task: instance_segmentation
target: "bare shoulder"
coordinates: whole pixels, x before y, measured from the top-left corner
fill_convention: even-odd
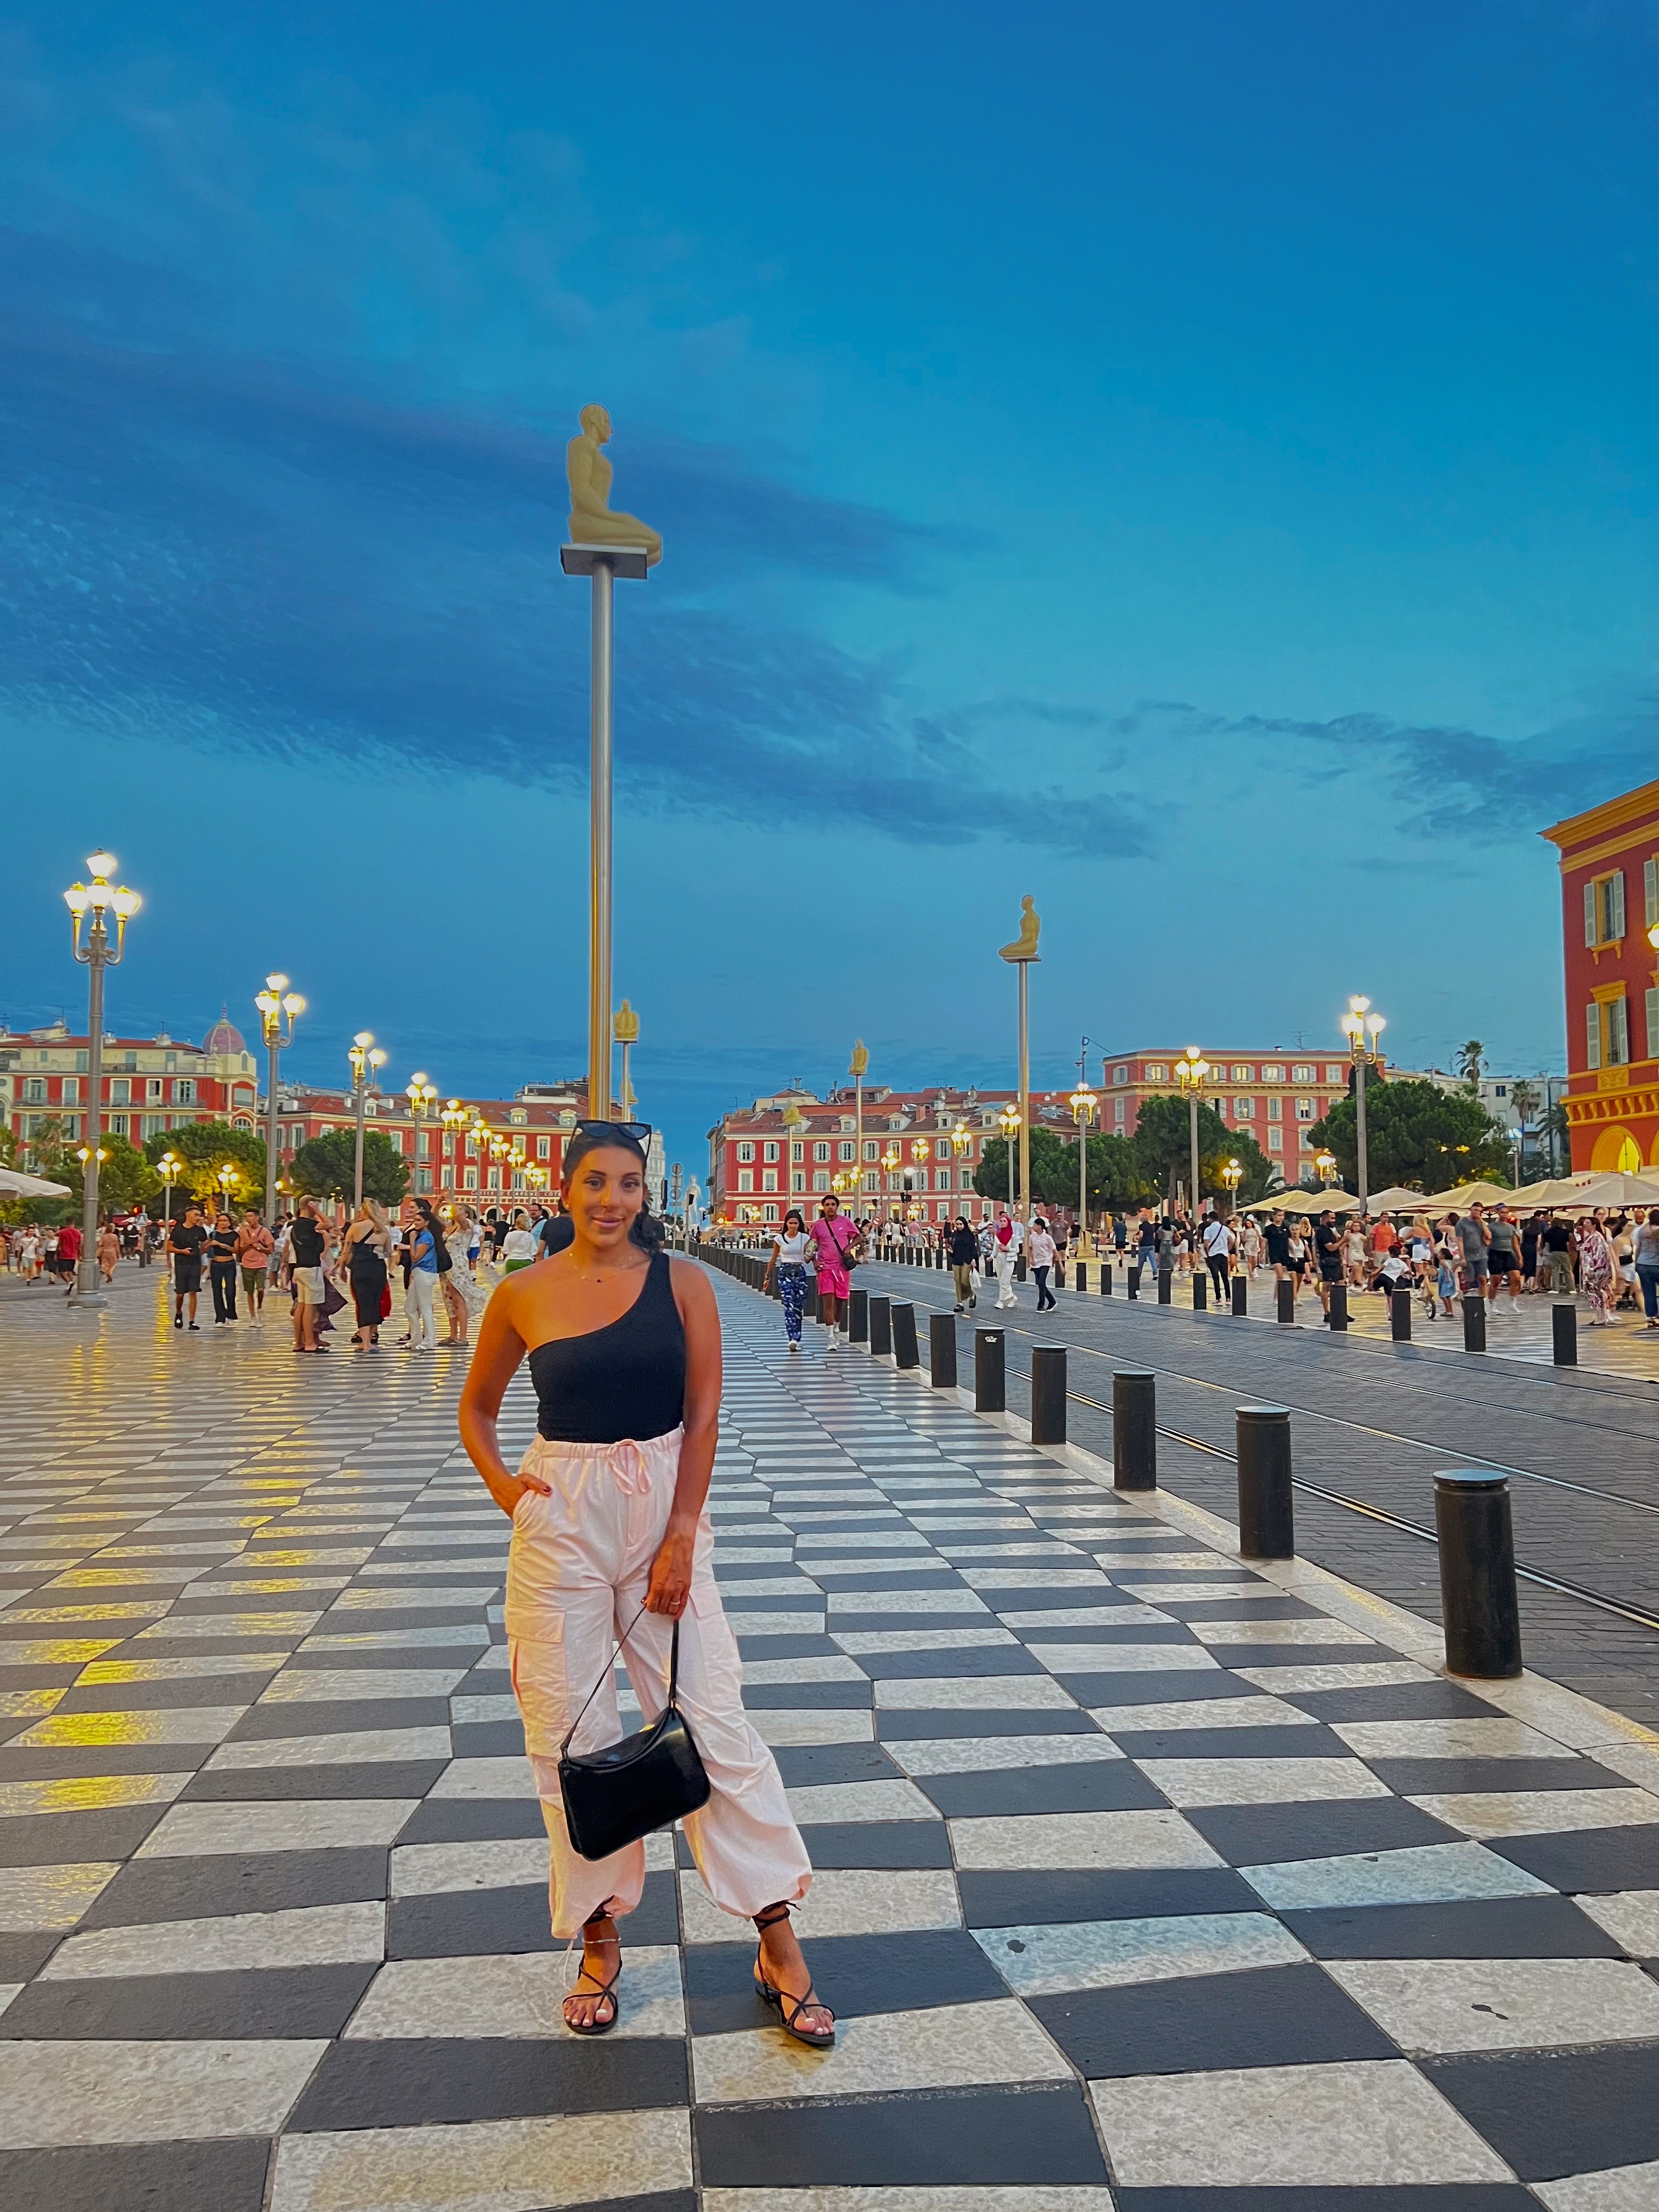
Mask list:
[[[702,1316],[717,1315],[718,1308],[707,1269],[699,1263],[690,1260],[670,1256],[669,1261],[671,1285],[676,1301],[684,1315],[694,1312]]]

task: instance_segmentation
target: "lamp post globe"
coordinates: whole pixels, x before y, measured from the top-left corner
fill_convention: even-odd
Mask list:
[[[88,1103],[84,1127],[82,1248],[70,1297],[74,1304],[96,1305],[103,1302],[96,1260],[100,1163],[107,1156],[100,1145],[102,1121],[102,1058],[105,969],[119,963],[124,956],[125,927],[142,906],[141,896],[127,887],[111,884],[118,866],[115,855],[101,849],[86,858],[91,884],[74,883],[63,895],[71,916],[72,957],[88,970]]]
[[[267,1050],[267,1151],[264,1210],[267,1223],[274,1222],[277,1184],[278,1078],[281,1051],[292,1042],[295,1023],[306,1008],[306,999],[289,988],[289,978],[278,971],[266,976],[264,988],[255,995],[254,1003],[261,1018],[263,1036]]]
[[[1189,1201],[1192,1218],[1196,1222],[1200,1207],[1200,1165],[1198,1109],[1206,1080],[1212,1069],[1196,1045],[1189,1045],[1176,1065],[1176,1075],[1178,1085],[1188,1097],[1189,1108],[1189,1144],[1191,1179]]]
[[[1352,995],[1346,1012],[1340,1018],[1339,1026],[1348,1042],[1354,1073],[1358,1194],[1362,1218],[1369,1209],[1366,1108],[1367,1070],[1376,1065],[1380,1056],[1377,1040],[1387,1022],[1365,996]]]

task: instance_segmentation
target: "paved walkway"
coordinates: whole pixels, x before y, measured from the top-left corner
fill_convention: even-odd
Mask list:
[[[564,2035],[544,1893],[547,1853],[505,1678],[498,1613],[507,1530],[453,1444],[459,1366],[445,1357],[295,1360],[281,1326],[175,1336],[135,1277],[105,1316],[7,1313],[0,1347],[0,2200],[9,2212],[1635,2212],[1659,2194],[1659,1794],[1654,1757],[1612,1717],[1534,1680],[1476,1695],[1423,1664],[1424,1632],[1300,1569],[1257,1576],[1211,1546],[1179,1499],[1123,1504],[1085,1468],[1043,1453],[860,1353],[784,1355],[776,1307],[720,1279],[730,1383],[714,1495],[720,1575],[743,1643],[747,1700],[777,1751],[819,1874],[802,1922],[842,2041],[827,2057],[787,2045],[747,1990],[750,1947],[660,1839],[630,1942],[620,2031],[597,2043]],[[518,1390],[506,1425],[527,1437],[532,1408]]]

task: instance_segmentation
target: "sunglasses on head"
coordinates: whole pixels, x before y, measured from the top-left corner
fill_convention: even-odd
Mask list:
[[[652,1134],[652,1125],[642,1122],[580,1119],[574,1123],[572,1135],[619,1135],[643,1149]]]

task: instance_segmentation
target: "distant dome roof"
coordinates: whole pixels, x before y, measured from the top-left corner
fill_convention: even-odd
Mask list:
[[[221,1018],[205,1036],[203,1049],[206,1054],[242,1054],[246,1049],[244,1037],[228,1020],[227,1006],[222,1006]]]

